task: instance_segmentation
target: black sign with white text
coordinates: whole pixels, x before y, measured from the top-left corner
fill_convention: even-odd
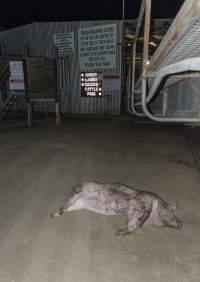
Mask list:
[[[82,72],[81,75],[81,97],[101,97],[102,95],[102,73],[92,72]]]

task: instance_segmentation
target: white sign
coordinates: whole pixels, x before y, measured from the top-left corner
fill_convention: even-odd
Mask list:
[[[54,34],[53,38],[54,42],[54,45],[57,47],[58,51],[59,57],[65,57],[70,54],[74,52],[74,32],[67,32],[69,33]]]
[[[93,69],[110,69],[116,68],[116,24],[110,24],[108,25],[104,25],[87,28],[79,29],[79,38],[78,36],[79,44],[79,51],[80,69],[83,71],[87,71]]]
[[[105,91],[109,91],[107,90],[113,91],[120,90],[121,88],[121,83],[120,76],[118,75],[104,75],[103,78],[103,90]]]
[[[10,68],[10,75],[9,82],[10,90],[15,90],[24,91],[25,89],[24,77],[23,66],[23,62],[21,61],[11,61],[9,62]]]

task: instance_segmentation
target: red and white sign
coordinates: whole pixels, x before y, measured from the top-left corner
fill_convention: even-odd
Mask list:
[[[21,91],[25,90],[24,80],[16,79],[12,79],[10,76],[9,80],[10,90],[17,90]]]
[[[24,76],[23,67],[23,62],[21,61],[11,61],[9,62],[10,68],[10,75],[9,82],[10,90],[14,90],[23,91],[25,90]]]
[[[111,91],[116,91],[121,89],[121,80],[119,75],[104,75],[103,78],[103,90],[106,91],[110,90]]]

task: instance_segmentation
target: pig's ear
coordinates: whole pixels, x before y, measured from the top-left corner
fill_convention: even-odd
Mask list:
[[[178,206],[178,202],[174,202],[176,203],[170,203],[168,206],[171,211],[173,211],[177,210]]]
[[[72,187],[72,191],[73,195],[75,193],[80,193],[82,190],[82,185],[77,184]]]

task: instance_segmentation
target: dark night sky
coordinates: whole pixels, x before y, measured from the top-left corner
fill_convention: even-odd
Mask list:
[[[122,12],[122,0],[67,0],[63,1],[57,0],[40,1],[36,0],[28,0],[24,1],[16,0],[11,1],[5,0],[1,0],[0,19],[0,28],[8,28],[32,22],[47,21],[65,21],[84,20],[107,19],[120,19]],[[185,0],[152,0],[152,18],[174,18],[177,12]],[[141,0],[125,0],[126,6],[126,18],[137,18],[138,16],[141,3]]]

